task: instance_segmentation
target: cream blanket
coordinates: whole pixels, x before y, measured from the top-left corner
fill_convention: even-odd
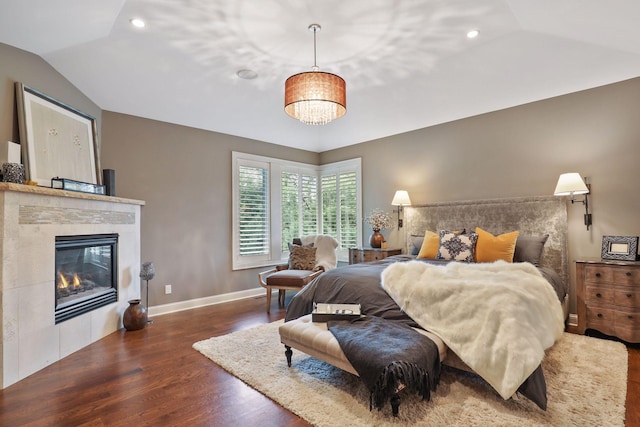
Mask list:
[[[533,265],[526,263],[507,263],[503,261],[484,264],[451,263],[441,266],[430,265],[419,261],[412,261],[404,263],[394,263],[382,272],[382,286],[401,308],[422,327],[436,334],[471,368],[488,382],[505,399],[510,398],[539,365],[544,357],[544,352],[562,335],[564,324],[562,307],[554,290]]]

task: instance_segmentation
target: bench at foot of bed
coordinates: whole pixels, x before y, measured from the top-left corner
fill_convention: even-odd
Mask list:
[[[324,361],[345,371],[358,376],[358,374],[346,357],[333,334],[329,331],[326,322],[312,322],[310,314],[288,322],[280,326],[279,331],[280,338],[285,347],[285,354],[288,366],[291,367],[292,348]],[[417,329],[415,330],[429,338],[437,344],[441,363],[445,358],[447,353],[447,348],[442,340],[436,336],[424,330]],[[400,400],[397,392],[391,399],[393,415],[397,417]]]

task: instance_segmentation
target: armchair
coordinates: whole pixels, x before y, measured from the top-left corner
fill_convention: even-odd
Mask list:
[[[285,303],[285,294],[288,289],[298,291],[324,271],[335,268],[337,264],[336,250],[340,244],[333,237],[326,235],[305,236],[300,241],[301,245],[290,245],[290,258],[288,264],[278,265],[268,270],[258,273],[259,283],[267,290],[267,314],[270,310],[272,292],[275,288],[279,291],[278,300],[279,306],[283,307]]]

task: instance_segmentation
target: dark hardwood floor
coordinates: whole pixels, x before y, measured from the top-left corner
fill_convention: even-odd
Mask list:
[[[191,347],[196,341],[280,319],[284,316],[284,310],[278,308],[274,297],[270,316],[265,311],[265,297],[259,297],[155,317],[153,324],[142,330],[130,332],[118,331],[21,381],[0,392],[0,426],[136,426],[140,425],[171,426],[308,426],[306,422],[227,373]],[[640,426],[640,349],[634,346],[629,352],[629,379],[627,393],[627,426]]]

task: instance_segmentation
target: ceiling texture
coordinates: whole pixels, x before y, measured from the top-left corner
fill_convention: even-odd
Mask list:
[[[640,0],[117,0],[0,0],[0,42],[38,54],[102,109],[319,152],[640,76]],[[284,82],[290,75],[311,70],[313,63],[313,33],[307,29],[313,22],[323,26],[317,37],[317,63],[321,70],[341,75],[347,82],[347,115],[324,126],[304,125],[284,113]],[[255,79],[240,79],[236,73],[244,68],[258,73]],[[144,18],[146,28],[133,28],[131,18]],[[465,34],[475,28],[480,34],[471,40]]]

